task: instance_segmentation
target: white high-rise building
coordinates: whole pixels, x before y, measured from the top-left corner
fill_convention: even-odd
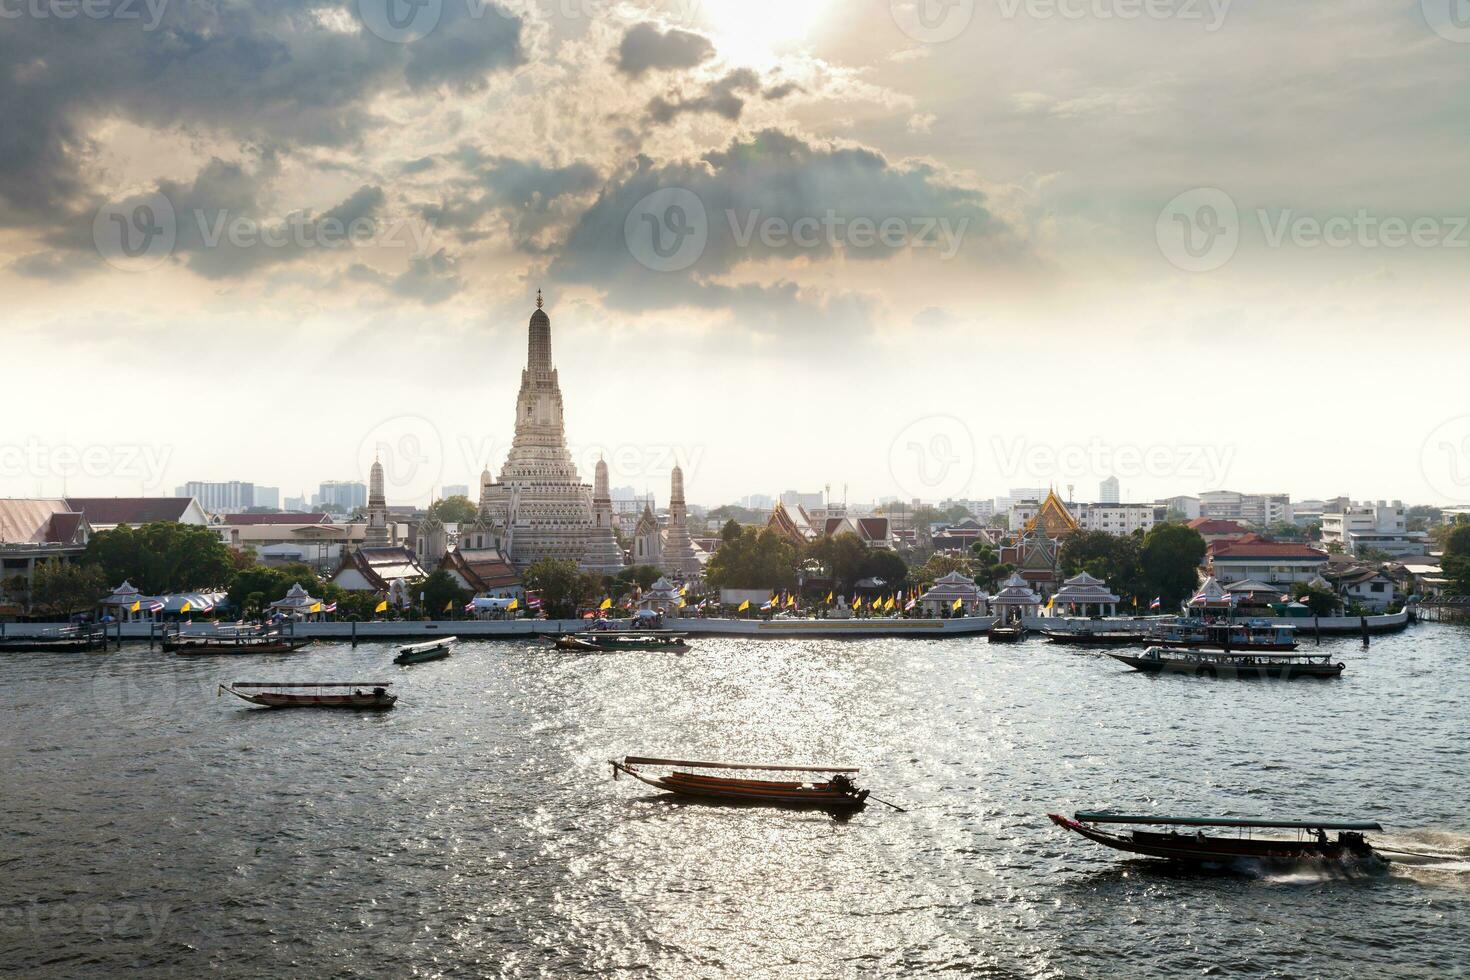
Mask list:
[[[1111,476],[1101,481],[1099,488],[1099,502],[1103,504],[1120,504],[1120,483],[1116,476]]]

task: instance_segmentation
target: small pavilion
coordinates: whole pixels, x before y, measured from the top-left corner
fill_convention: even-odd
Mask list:
[[[678,615],[681,598],[679,590],[668,578],[661,576],[643,595],[640,601],[640,608],[653,611],[671,617]]]
[[[1030,615],[1036,615],[1042,603],[1041,598],[1018,572],[1013,574],[1003,585],[1002,589],[989,600],[992,611],[998,615],[1002,622],[1009,622]]]
[[[273,616],[277,614],[294,619],[302,619],[318,617],[322,614],[323,604],[321,600],[311,596],[301,584],[297,581],[282,599],[270,604],[269,609]]]
[[[162,609],[163,605],[150,596],[146,595],[126,580],[98,604],[120,622],[136,622],[153,620]]]
[[[1226,614],[1233,608],[1235,601],[1229,593],[1228,594],[1213,575],[1206,579],[1199,592],[1189,600],[1188,606],[1191,611],[1204,616]]]
[[[1068,614],[1090,617],[1115,616],[1120,599],[1108,589],[1106,583],[1085,572],[1066,580],[1053,597],[1053,610],[1065,610]]]
[[[961,610],[966,616],[984,613],[988,597],[971,578],[958,571],[953,571],[937,580],[918,600],[925,616],[939,616],[953,612],[956,600],[962,603]]]

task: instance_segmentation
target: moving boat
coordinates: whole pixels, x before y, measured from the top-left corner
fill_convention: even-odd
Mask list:
[[[1319,820],[1268,820],[1233,818],[1142,816],[1097,812],[1076,812],[1072,818],[1057,814],[1048,814],[1053,823],[1093,841],[1122,851],[1170,860],[1200,864],[1227,864],[1240,858],[1277,862],[1295,862],[1311,859],[1387,862],[1368,843],[1363,832],[1384,830],[1377,822]],[[1188,827],[1193,832],[1132,830],[1127,832],[1106,830],[1097,825],[1118,825]],[[1296,839],[1252,838],[1251,832],[1258,829],[1296,830]],[[1234,837],[1211,836],[1204,833],[1204,828],[1236,828],[1240,833]],[[1335,839],[1328,838],[1327,831],[1338,831]]]
[[[1151,647],[1141,654],[1107,653],[1110,657],[1145,673],[1177,673],[1224,678],[1260,679],[1333,678],[1340,676],[1346,666],[1341,662],[1334,663],[1331,657],[1323,654],[1235,652],[1157,647]]]
[[[458,637],[450,636],[423,643],[402,646],[394,660],[394,664],[405,665],[417,664],[447,658],[458,641]]]
[[[688,651],[687,634],[655,630],[629,630],[623,631],[597,630],[559,636],[554,645],[559,649],[586,652],[605,652],[631,650],[662,650],[676,652]]]
[[[621,760],[609,760],[615,780],[623,772],[654,788],[679,795],[709,800],[789,807],[807,807],[831,810],[854,810],[864,806],[869,795],[869,790],[858,790],[850,777],[860,771],[856,768],[671,760],[628,756]],[[681,768],[820,774],[827,778],[774,780],[724,777],[676,771]],[[644,773],[644,766],[674,770],[660,776],[651,776]]]
[[[1265,620],[1231,621],[1208,621],[1189,619],[1159,625],[1145,640],[1164,647],[1200,649],[1222,649],[1228,651],[1290,652],[1298,648],[1295,626],[1273,624]]]
[[[228,693],[254,704],[270,708],[310,707],[380,710],[393,708],[398,698],[387,690],[392,682],[384,681],[359,682],[236,682],[227,687],[220,684],[216,694]],[[303,690],[309,690],[315,693],[295,693]]]
[[[177,631],[163,636],[161,643],[163,651],[185,656],[202,655],[227,655],[289,653],[308,645],[311,639],[297,639],[278,630],[253,627],[219,628],[213,635],[184,637]]]

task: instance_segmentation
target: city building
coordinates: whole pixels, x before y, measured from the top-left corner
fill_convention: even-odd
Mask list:
[[[253,483],[237,481],[221,482],[190,481],[176,489],[175,498],[195,498],[204,510],[212,514],[242,511],[257,506],[256,488]]]
[[[1094,504],[1074,504],[1069,508],[1074,514],[1080,528],[1089,531],[1103,531],[1116,536],[1123,536],[1137,532],[1146,533],[1154,527],[1158,520],[1160,508],[1153,504],[1139,503],[1130,504],[1114,503],[1098,503]]]
[[[281,497],[279,488],[257,485],[254,489],[254,507],[265,509],[276,510],[280,508]]]
[[[445,485],[442,489],[442,494],[444,498],[455,497],[470,498],[470,488],[468,485],[456,484],[454,485]]]
[[[1201,500],[1197,497],[1182,495],[1157,500],[1156,504],[1165,508],[1166,513],[1173,512],[1182,515],[1187,522],[1201,517]]]
[[[1293,516],[1293,508],[1289,494],[1244,494],[1233,491],[1222,490],[1205,492],[1200,495],[1200,517],[1241,521],[1263,528],[1276,523],[1291,523]]]
[[[318,493],[312,496],[310,507],[329,509],[344,513],[352,513],[366,506],[368,497],[368,487],[360,481],[328,481],[320,484]]]
[[[333,523],[330,516],[324,513],[298,513],[266,514],[222,514],[211,527],[226,545],[237,551],[253,551],[259,563],[266,565],[305,563],[325,572],[339,564],[345,552],[361,547],[365,542],[366,524]]]
[[[1205,539],[1207,546],[1219,541],[1240,539],[1249,533],[1249,529],[1238,521],[1200,517],[1188,522],[1187,526],[1196,531]]]
[[[825,505],[825,495],[821,492],[809,493],[789,490],[782,493],[779,498],[779,503],[788,508],[801,508],[809,513],[815,510],[823,509]]]
[[[1100,482],[1098,501],[1103,504],[1120,504],[1121,496],[1120,483],[1116,476],[1111,476]]]
[[[1220,541],[1210,546],[1206,561],[1211,574],[1222,585],[1249,580],[1283,586],[1310,582],[1321,577],[1321,573],[1329,558],[1327,553],[1301,543],[1268,541],[1249,534],[1240,539]]]
[[[1408,531],[1405,505],[1399,500],[1379,502],[1354,505],[1322,515],[1322,541],[1325,546],[1339,545],[1345,554],[1356,555],[1374,552],[1396,557],[1425,555],[1427,546],[1427,531]]]

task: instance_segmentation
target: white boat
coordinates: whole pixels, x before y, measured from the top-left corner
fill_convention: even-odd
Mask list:
[[[458,640],[454,635],[423,643],[407,645],[400,648],[399,653],[394,662],[401,665],[422,663],[449,657]]]

